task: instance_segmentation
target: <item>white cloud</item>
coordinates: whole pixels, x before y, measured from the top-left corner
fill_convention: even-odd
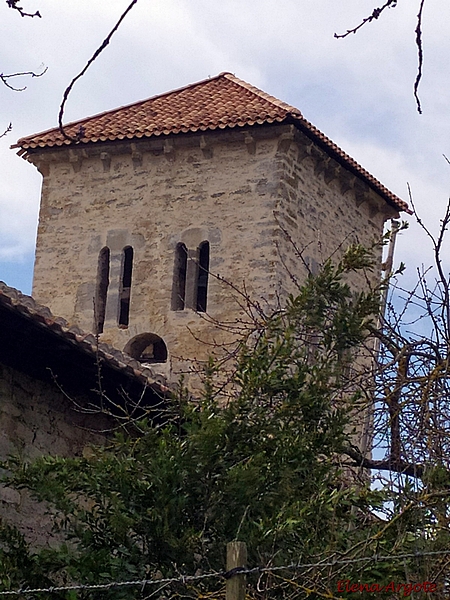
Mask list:
[[[140,0],[90,71],[76,84],[67,106],[66,119],[74,119],[128,103],[228,70],[300,108],[309,119],[396,193],[405,198],[407,181],[411,182],[418,205],[432,221],[437,221],[447,197],[450,171],[440,155],[449,154],[450,122],[447,116],[450,88],[448,73],[450,45],[447,25],[450,19],[450,4],[445,0],[426,3],[423,26],[425,59],[424,77],[420,92],[426,114],[418,116],[411,91],[417,68],[414,27],[419,2],[402,2],[379,19],[344,40],[334,40],[333,34],[354,26],[371,11],[376,2],[321,0],[224,0],[215,3],[209,0]],[[22,257],[33,246],[41,181],[34,167],[15,157],[7,147],[20,136],[55,126],[62,93],[73,76],[78,73],[128,4],[128,0],[78,0],[74,2],[41,1],[43,19],[22,19],[14,12],[0,6],[0,72],[38,68],[42,62],[50,68],[44,78],[31,80],[27,91],[19,95],[0,87],[0,128],[12,119],[15,131],[0,142],[0,257]],[[398,249],[414,262],[421,256],[422,239],[415,231],[403,237]]]

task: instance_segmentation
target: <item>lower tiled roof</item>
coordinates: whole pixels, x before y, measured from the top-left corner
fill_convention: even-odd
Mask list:
[[[107,344],[101,342],[97,344],[97,339],[93,334],[84,332],[76,326],[71,326],[65,319],[53,316],[50,309],[37,303],[33,298],[24,294],[0,281],[0,361],[39,379],[50,380],[54,377],[63,384],[67,381],[71,388],[76,387],[78,392],[98,396],[97,379],[99,366],[102,380],[110,393],[120,397],[123,390],[133,390],[147,395],[147,402],[153,402],[168,392],[168,388],[158,381],[154,373],[129,356]]]

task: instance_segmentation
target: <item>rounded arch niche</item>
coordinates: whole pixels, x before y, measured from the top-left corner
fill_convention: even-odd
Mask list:
[[[163,339],[159,336],[153,333],[143,333],[132,338],[125,346],[124,351],[128,355],[142,363],[163,363],[167,362],[168,354],[167,347]]]

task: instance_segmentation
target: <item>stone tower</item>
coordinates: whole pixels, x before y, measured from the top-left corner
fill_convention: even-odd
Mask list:
[[[292,275],[301,281],[307,269],[298,258],[294,246],[304,250],[305,263],[312,268],[346,241],[356,239],[367,245],[381,235],[385,221],[408,207],[304,118],[300,111],[225,72],[217,76],[131,105],[113,110],[67,125],[64,136],[57,128],[19,140],[20,153],[43,173],[43,181],[33,289],[35,299],[82,329],[99,333],[100,338],[154,368],[155,372],[172,379],[195,359],[204,360],[227,336],[220,324],[236,322],[242,315],[240,289],[257,301],[272,305],[292,290]]]

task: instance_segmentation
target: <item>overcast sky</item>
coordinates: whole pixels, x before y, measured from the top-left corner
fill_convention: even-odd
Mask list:
[[[145,0],[139,0],[108,47],[74,89],[67,104],[66,122],[127,104],[227,71],[299,108],[308,119],[395,193],[408,201],[407,182],[411,186],[417,208],[433,229],[437,228],[450,191],[450,167],[442,156],[450,156],[449,80],[450,48],[450,3],[446,0],[430,0],[425,5],[423,28],[425,66],[420,92],[424,115],[418,115],[412,91],[417,65],[414,29],[419,0],[399,0],[397,8],[386,11],[380,19],[344,40],[335,40],[333,34],[354,26],[376,6],[372,0]],[[20,137],[56,126],[58,111],[63,91],[104,38],[131,0],[22,0],[22,6],[29,11],[40,10],[42,19],[22,18],[0,1],[0,73],[48,68],[44,77],[15,83],[28,86],[21,94],[0,86],[0,130],[13,122],[13,131],[0,140],[0,279],[30,294],[41,179],[35,168],[8,148]],[[397,259],[406,262],[411,273],[421,261],[431,262],[424,238],[413,225],[398,243]]]

